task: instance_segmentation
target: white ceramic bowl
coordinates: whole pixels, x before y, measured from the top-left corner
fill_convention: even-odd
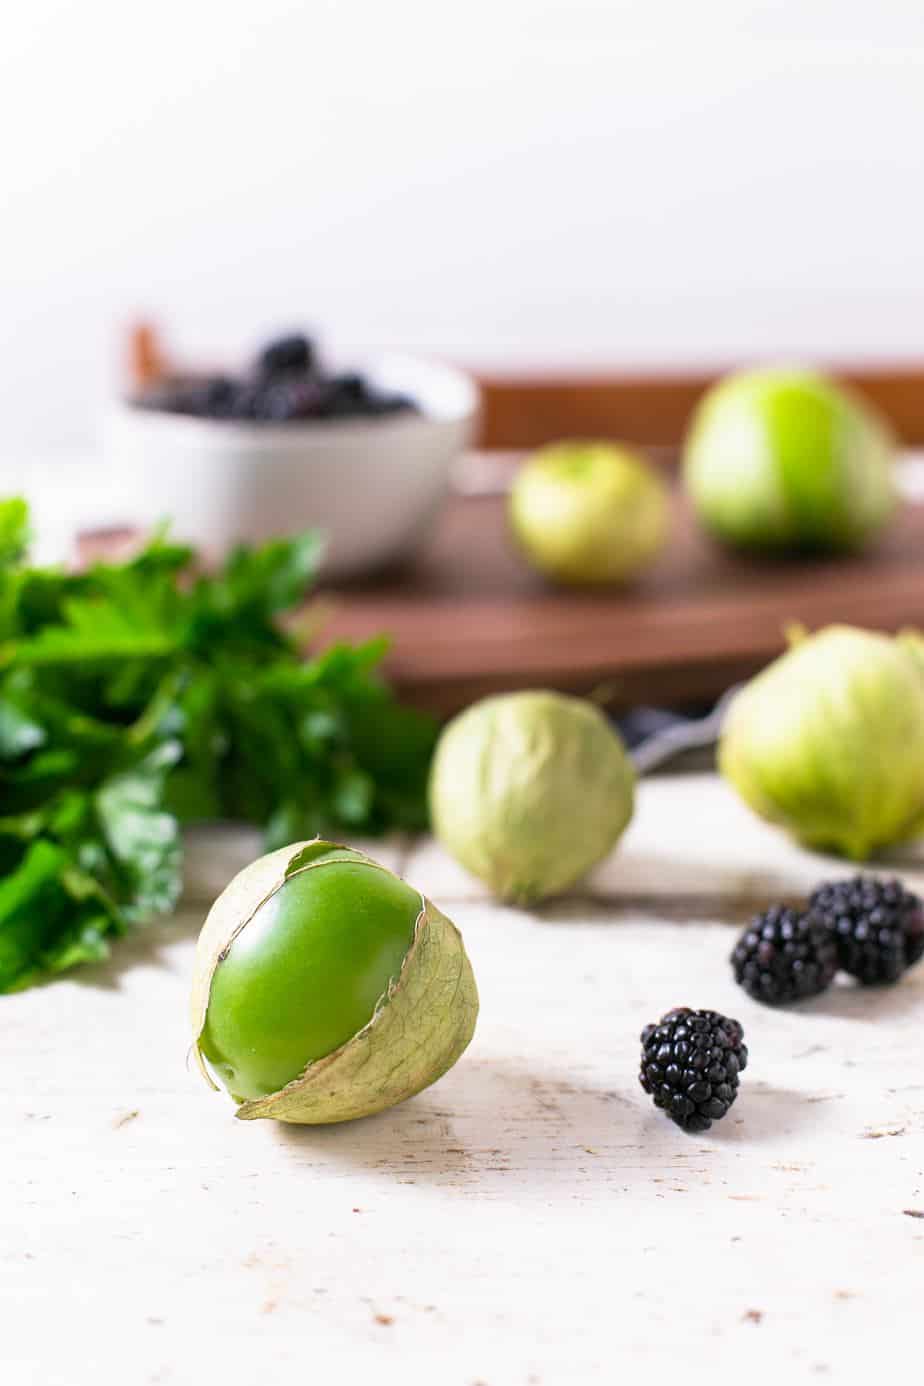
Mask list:
[[[99,526],[150,525],[169,519],[171,536],[215,553],[239,541],[255,542],[313,527],[326,534],[325,574],[340,577],[376,569],[406,554],[425,532],[446,491],[453,459],[472,442],[478,404],[477,388],[471,378],[448,366],[396,355],[360,365],[363,374],[382,389],[411,395],[421,411],[374,419],[309,421],[278,424],[216,421],[141,409],[123,401],[112,408],[105,421],[104,444],[112,485]]]

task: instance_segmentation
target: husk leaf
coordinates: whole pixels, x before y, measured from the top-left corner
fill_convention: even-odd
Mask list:
[[[240,1104],[235,1115],[242,1120],[269,1118],[303,1124],[326,1124],[363,1117],[397,1104],[438,1080],[455,1063],[472,1039],[478,1012],[477,987],[461,936],[451,921],[423,897],[413,939],[398,976],[380,1000],[369,1022],[340,1048],[308,1065],[302,1074],[276,1093]],[[286,847],[257,860],[234,879],[212,907],[199,939],[192,1002],[194,1049],[198,1065],[214,1088],[197,1042],[204,1028],[213,974],[233,940],[261,906],[291,875],[339,860],[352,860],[386,869],[359,852],[320,840]]]

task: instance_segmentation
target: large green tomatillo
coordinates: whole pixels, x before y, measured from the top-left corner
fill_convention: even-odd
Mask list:
[[[601,584],[625,581],[654,559],[664,544],[668,521],[667,487],[644,457],[624,446],[602,441],[566,441],[544,447],[527,459],[516,475],[510,496],[509,513],[513,534],[534,565],[553,579],[575,584]]]
[[[800,641],[753,680],[734,699],[720,740],[719,763],[724,775],[757,814],[785,828],[808,846],[860,859],[893,842],[916,835],[924,826],[924,667],[919,636],[907,635],[895,639],[853,627],[833,626]]]
[[[619,737],[600,710],[590,702],[552,692],[530,691],[482,699],[444,728],[433,760],[429,791],[433,829],[448,851],[502,899],[528,905],[567,889],[610,851],[630,820],[633,810],[634,772]]]
[[[473,1035],[479,1001],[473,975],[459,932],[432,904],[389,871],[357,851],[321,841],[296,844],[264,856],[237,875],[214,904],[198,941],[192,1003],[195,1050],[204,1073],[207,1064],[239,1104],[239,1118],[265,1117],[314,1124],[352,1119],[389,1107],[436,1081],[461,1055]]]
[[[684,448],[684,480],[698,518],[718,539],[737,547],[768,550],[834,550],[860,547],[884,525],[897,503],[892,468],[894,444],[888,425],[865,401],[821,375],[796,369],[766,368],[729,375],[706,393],[694,413]]]

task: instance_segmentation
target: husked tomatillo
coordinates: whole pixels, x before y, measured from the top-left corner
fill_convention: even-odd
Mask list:
[[[239,1104],[237,1115],[245,1119],[263,1116],[311,1124],[351,1119],[389,1107],[436,1081],[461,1056],[473,1032],[479,1004],[473,974],[458,930],[435,907],[398,877],[359,852],[317,840],[285,848],[261,858],[236,876],[213,906],[199,939],[193,993],[194,1045],[202,1069],[215,1075]]]

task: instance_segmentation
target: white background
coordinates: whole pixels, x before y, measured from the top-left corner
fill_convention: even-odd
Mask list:
[[[45,448],[87,440],[117,370],[119,327],[139,311],[157,316],[184,354],[233,359],[278,326],[312,323],[342,350],[396,343],[487,366],[677,366],[786,355],[848,360],[924,357],[924,12],[917,0],[818,0],[814,3],[587,0],[353,0],[164,0],[153,6],[122,0],[32,0],[5,8],[0,43],[0,122],[4,197],[0,213],[0,397],[8,446]]]

